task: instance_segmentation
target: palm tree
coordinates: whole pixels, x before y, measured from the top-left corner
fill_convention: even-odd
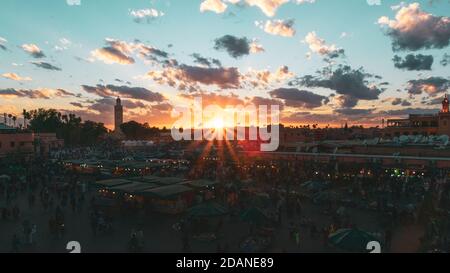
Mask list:
[[[23,128],[25,129],[26,127],[27,113],[26,109],[23,109],[22,116],[23,114]]]

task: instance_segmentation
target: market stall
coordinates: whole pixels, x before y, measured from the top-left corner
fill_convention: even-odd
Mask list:
[[[145,198],[145,202],[152,211],[160,212],[161,213],[176,214],[184,212],[192,203],[194,194],[192,189],[186,186],[177,184],[179,185],[173,185],[165,186],[144,190],[137,193],[137,195],[141,195]]]
[[[194,180],[182,183],[182,184],[187,186],[193,188],[196,194],[196,203],[200,203],[204,201],[213,200],[216,196],[216,191],[219,184],[219,182],[214,180],[202,179],[198,180]]]

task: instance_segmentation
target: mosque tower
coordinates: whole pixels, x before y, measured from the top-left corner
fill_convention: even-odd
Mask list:
[[[116,101],[116,104],[114,108],[114,118],[115,124],[114,131],[120,131],[120,127],[123,123],[123,107],[121,103],[121,99],[118,97]]]

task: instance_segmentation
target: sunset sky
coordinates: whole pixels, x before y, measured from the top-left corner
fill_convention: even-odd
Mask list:
[[[10,113],[20,116],[22,109],[51,108],[80,115],[84,119],[103,122],[111,128],[113,121],[113,106],[117,96],[121,96],[125,109],[125,120],[135,120],[155,126],[171,126],[173,119],[169,116],[174,106],[187,105],[194,96],[202,95],[204,104],[216,103],[222,106],[241,104],[279,104],[282,109],[281,122],[289,125],[315,123],[339,126],[347,121],[351,124],[380,125],[383,118],[398,117],[413,113],[437,113],[444,95],[450,87],[450,0],[399,1],[385,0],[148,0],[44,0],[38,1],[16,0],[1,0],[0,5],[0,113]]]

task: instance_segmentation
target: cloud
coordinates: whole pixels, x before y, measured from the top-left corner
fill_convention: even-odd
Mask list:
[[[99,112],[102,114],[110,112],[112,112],[114,108],[113,106],[116,104],[116,99],[107,97],[108,98],[104,98],[97,100],[91,105],[89,107],[90,110],[94,110]],[[147,106],[143,103],[139,101],[123,100],[122,99],[122,104],[125,109],[130,110],[131,108],[131,110],[139,108],[146,108]]]
[[[280,110],[283,110],[284,106],[284,102],[282,100],[270,98],[266,98],[258,96],[254,96],[256,97],[248,98],[247,98],[249,103],[250,103],[256,106],[257,107],[261,105],[265,105],[270,107],[270,106],[274,105],[278,105]]]
[[[320,88],[327,88],[336,91],[337,94],[348,96],[343,98],[345,104],[349,105],[349,98],[353,99],[350,104],[356,104],[356,101],[361,100],[375,100],[379,98],[379,96],[384,90],[383,88],[379,88],[375,83],[369,83],[370,78],[380,79],[381,77],[367,73],[361,68],[357,69],[353,69],[349,66],[345,66],[339,65],[337,69],[331,71],[327,68],[320,72],[318,76],[307,75],[291,82],[290,84],[293,85],[297,84],[302,86]]]
[[[160,112],[164,112],[169,113],[171,110],[172,112],[173,106],[169,103],[159,103],[151,106],[152,110],[156,110]]]
[[[29,77],[22,77],[14,73],[5,73],[1,75],[4,76],[2,77],[16,81],[29,81],[33,80]]]
[[[61,71],[61,68],[55,66],[49,63],[45,62],[31,62],[32,64],[36,66],[44,69],[57,71]]]
[[[329,102],[328,98],[314,93],[310,91],[295,89],[297,88],[280,88],[269,92],[270,96],[273,98],[282,99],[285,105],[291,107],[298,107],[310,109],[319,107]]]
[[[371,109],[361,109],[349,108],[345,108],[343,109],[335,109],[334,112],[340,114],[347,116],[364,116],[372,113],[374,111]]]
[[[441,65],[445,67],[446,66],[450,63],[450,54],[445,53],[443,56],[441,61],[440,62]]]
[[[250,53],[250,42],[248,38],[244,37],[240,38],[230,35],[225,35],[215,40],[215,44],[214,49],[219,50],[225,50],[231,57],[235,58],[239,58],[243,56],[251,54]]]
[[[345,53],[344,49],[336,47],[337,46],[333,44],[331,45],[327,45],[325,40],[318,37],[315,31],[311,32],[309,32],[306,36],[304,41],[308,44],[311,51],[318,54],[322,56],[325,56],[329,58],[336,58],[341,56],[345,54]]]
[[[111,64],[115,63],[123,65],[127,65],[135,63],[135,61],[132,57],[125,54],[120,48],[113,46],[109,46],[98,49],[97,49],[91,52],[92,57],[102,61],[107,64]]]
[[[400,98],[394,98],[393,100],[392,98],[391,104],[394,106],[400,105],[403,106],[411,106],[411,103],[408,101],[404,99]]]
[[[202,99],[202,104],[204,107],[210,105],[217,105],[223,108],[227,106],[231,106],[244,105],[245,103],[244,99],[239,98],[239,96],[233,93],[227,94],[228,95],[213,93],[215,92],[194,92],[196,93],[184,94],[180,94],[179,96],[186,99],[191,100],[197,97],[201,97]]]
[[[269,17],[273,17],[280,6],[290,1],[288,0],[246,0],[246,3],[251,6],[255,6],[261,9],[261,10],[265,15]]]
[[[84,107],[81,103],[77,102],[71,102],[70,104],[74,106],[79,108],[83,108]]]
[[[210,58],[206,58],[197,53],[193,53],[191,56],[194,58],[194,62],[206,67],[211,67],[215,65],[215,66],[220,67],[222,66],[220,61],[218,59]]]
[[[431,67],[434,61],[434,59],[432,55],[424,55],[420,54],[416,55],[412,54],[408,54],[403,60],[399,55],[395,55],[393,59],[394,65],[396,68],[409,70],[410,71],[431,70]]]
[[[182,72],[181,77],[188,81],[198,82],[207,85],[216,85],[222,88],[237,88],[239,85],[239,80],[240,74],[236,68],[203,68],[191,66],[183,65],[180,67]]]
[[[267,33],[284,37],[292,37],[295,35],[296,31],[293,27],[293,26],[295,22],[293,19],[286,20],[282,20],[278,19],[279,20],[267,20],[265,23],[261,21],[256,21],[255,24],[258,27],[262,29]]]
[[[418,95],[423,93],[424,92],[432,96],[434,96],[440,93],[446,92],[449,89],[450,85],[450,80],[440,77],[428,77],[430,78],[416,80],[412,80],[408,81],[406,90],[409,94],[414,95]]]
[[[67,50],[72,43],[69,39],[63,37],[59,39],[58,44],[57,43],[54,47],[54,50],[59,51]]]
[[[298,4],[303,4],[307,3],[312,4],[316,2],[316,0],[296,0],[294,1]]]
[[[91,54],[94,58],[102,61],[108,64],[113,64],[115,63],[123,65],[127,65],[134,64],[135,60],[132,56],[132,54],[137,53],[138,56],[146,60],[156,61],[159,62],[158,58],[166,59],[168,57],[168,53],[164,51],[142,43],[136,40],[134,43],[131,43],[110,38],[106,38],[105,41],[108,46],[92,51]]]
[[[411,5],[401,7],[396,15],[395,20],[391,20],[385,16],[379,18],[378,23],[385,27],[386,33],[392,40],[393,51],[409,50],[414,51],[422,49],[438,48],[439,49],[448,46],[450,42],[450,18],[442,16],[435,16],[420,9],[420,4],[416,3],[409,4]]]
[[[47,88],[35,89],[21,89],[8,88],[4,89],[0,89],[0,97],[13,98],[20,98],[43,99],[49,99],[57,97],[66,97],[75,96],[74,94],[63,89],[51,89]]]
[[[145,88],[141,87],[118,86],[114,85],[101,85],[99,84],[95,86],[82,85],[83,90],[89,93],[97,95],[104,98],[111,97],[121,97],[134,99],[138,99],[150,102],[161,102],[166,100],[164,96],[158,92],[154,92]]]
[[[227,9],[227,5],[223,2],[220,0],[205,0],[201,3],[200,8],[200,10],[201,12],[210,11],[217,13],[222,13]]]
[[[165,51],[155,48],[151,46],[145,45],[141,43],[137,44],[133,46],[139,51],[139,56],[145,59],[149,60],[153,60],[157,61],[158,57],[159,58],[165,59],[169,57],[169,53]]]
[[[250,53],[261,53],[265,51],[264,47],[260,44],[259,44],[257,40],[253,40],[250,44],[249,46],[250,48]]]
[[[344,108],[351,108],[355,107],[358,103],[358,98],[356,98],[350,95],[340,95],[335,97],[335,100],[337,104],[337,106]]]
[[[266,69],[264,70],[254,70],[250,69],[249,72],[245,74],[244,78],[253,88],[260,87],[264,88],[272,84],[276,83],[280,83],[293,77],[295,74],[289,71],[289,67],[284,65],[279,67],[274,73]]]
[[[179,64],[167,67],[160,71],[153,70],[147,73],[146,77],[147,77],[160,84],[166,84],[170,86],[176,87],[181,90],[195,91],[199,89],[199,84],[206,85],[214,85],[223,89],[230,89],[239,88],[241,76],[237,68],[233,67],[226,68],[222,67],[215,68],[196,66],[192,66],[183,64],[177,65]]]
[[[396,116],[402,116],[414,114],[435,114],[440,110],[438,109],[418,108],[403,108],[405,109],[393,110],[389,110],[381,111],[377,114],[379,115]]]
[[[1,37],[0,38],[0,49],[5,50],[6,52],[7,48],[4,44],[8,42],[7,41],[5,38]]]
[[[131,9],[130,14],[134,19],[134,21],[138,23],[145,22],[149,23],[157,18],[164,16],[164,13],[155,9],[151,8],[149,9],[132,10]]]
[[[367,0],[367,4],[371,6],[375,6],[373,5],[380,6],[381,4],[381,0]]]
[[[72,6],[77,6],[81,5],[81,0],[66,0],[67,5]]]
[[[32,57],[37,58],[41,58],[45,57],[45,55],[42,51],[37,45],[33,44],[23,44],[22,47],[22,49],[31,55]]]

